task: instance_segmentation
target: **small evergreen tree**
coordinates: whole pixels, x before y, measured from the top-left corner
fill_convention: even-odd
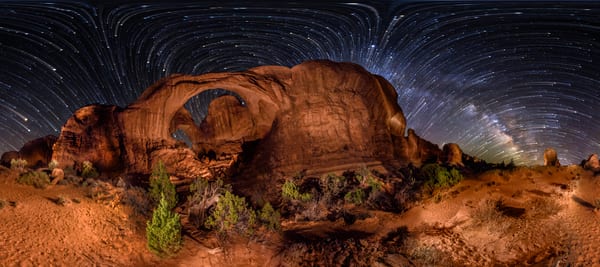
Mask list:
[[[169,203],[164,194],[162,194],[158,206],[154,211],[152,216],[152,220],[148,221],[146,230],[147,240],[147,248],[157,255],[164,257],[172,255],[178,251],[181,247],[182,240],[181,239],[181,224],[179,215],[171,211]]]
[[[256,214],[254,210],[248,207],[244,198],[238,196],[226,190],[224,195],[220,197],[215,208],[207,220],[205,224],[207,228],[217,230],[217,233],[224,234],[233,230],[236,230],[240,233],[244,233],[249,235],[253,234],[256,221]]]
[[[274,231],[279,231],[281,227],[280,220],[280,214],[279,212],[274,210],[272,206],[269,202],[267,202],[260,211],[258,216],[260,221],[267,227],[267,229]]]
[[[150,178],[150,197],[157,203],[159,202],[163,194],[165,198],[170,209],[174,208],[177,203],[177,197],[175,187],[170,181],[169,176],[164,165],[161,160],[155,168],[154,168]]]
[[[286,181],[282,186],[282,198],[284,199],[291,200],[295,200],[308,201],[312,199],[312,195],[309,193],[300,193],[298,186],[291,180],[286,180]]]

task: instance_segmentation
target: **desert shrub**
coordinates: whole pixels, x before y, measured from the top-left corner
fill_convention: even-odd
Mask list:
[[[97,171],[91,162],[87,160],[82,163],[82,170],[81,177],[85,179],[90,178],[97,178],[99,175]]]
[[[562,205],[554,199],[550,198],[535,198],[527,202],[527,207],[529,207],[530,211],[528,214],[531,217],[540,217],[545,218],[554,215],[558,213],[563,209]]]
[[[130,206],[136,214],[144,215],[144,216],[148,214],[152,206],[152,201],[147,195],[146,190],[140,187],[130,187],[124,190],[124,195],[122,199],[123,203]]]
[[[594,205],[596,209],[600,209],[600,199],[595,199],[594,204]]]
[[[316,221],[324,220],[331,211],[332,210],[325,205],[323,200],[313,200],[306,202],[302,203],[302,206],[298,209],[294,219],[297,220]]]
[[[502,205],[502,200],[487,199],[481,203],[474,211],[471,215],[471,217],[476,224],[480,224],[497,221],[502,218],[502,212],[497,208]]]
[[[77,203],[77,204],[81,203],[81,199],[77,198],[73,198],[72,201],[73,203]]]
[[[0,199],[0,209],[1,209],[9,204],[8,203],[8,202],[3,199]]]
[[[375,178],[371,176],[370,175],[367,179],[367,185],[372,189],[372,193],[374,193],[382,191],[384,183]]]
[[[444,262],[444,255],[442,251],[431,245],[417,245],[410,250],[409,254],[409,258],[418,266],[438,266]]]
[[[175,187],[170,181],[169,176],[163,163],[159,162],[154,168],[150,178],[150,197],[157,203],[159,202],[163,194],[165,198],[170,209],[174,208],[177,203],[177,196],[176,192]]]
[[[59,164],[58,161],[54,160],[52,160],[48,165],[49,170],[51,170],[51,171],[55,168],[57,168]]]
[[[50,183],[49,175],[44,172],[38,171],[31,171],[25,173],[21,175],[17,178],[17,182],[22,184],[31,185],[35,187],[36,188],[45,189]]]
[[[384,184],[375,177],[368,169],[364,168],[362,168],[362,169],[358,171],[355,177],[363,187],[370,187],[373,191],[377,192],[382,190]]]
[[[250,208],[248,206],[244,198],[235,195],[229,191],[225,191],[224,195],[220,197],[215,208],[205,222],[207,228],[216,230],[220,234],[225,234],[234,230],[240,233],[250,235],[254,233],[254,227],[256,223],[256,213]]]
[[[358,205],[362,204],[365,202],[365,198],[366,198],[364,190],[363,190],[359,188],[349,192],[344,196],[344,199],[348,202]]]
[[[502,199],[487,199],[482,202],[476,208],[471,215],[472,221],[471,227],[482,227],[490,232],[498,233],[502,235],[506,234],[513,225],[515,218],[509,215],[505,215],[502,209],[506,206]]]
[[[27,160],[19,158],[17,159],[11,159],[10,165],[11,167],[11,169],[22,170],[26,167],[28,163]]]
[[[157,255],[162,257],[166,257],[175,254],[181,247],[182,240],[181,235],[181,224],[179,215],[171,211],[170,205],[167,199],[163,194],[160,199],[158,206],[153,212],[151,220],[147,222],[146,234],[147,238],[147,248]]]
[[[202,178],[197,178],[190,186],[190,196],[188,196],[189,208],[188,213],[191,222],[198,228],[204,226],[208,214],[207,213],[208,209],[216,204],[220,197],[225,191],[230,190],[230,186],[225,186],[221,179],[211,182]]]
[[[280,214],[279,212],[274,210],[272,206],[268,201],[263,207],[258,214],[258,218],[267,228],[268,229],[274,231],[278,231],[281,229],[280,218]]]
[[[282,187],[282,198],[284,199],[291,200],[295,200],[308,201],[312,199],[312,194],[308,193],[300,193],[298,186],[291,180],[286,180]]]
[[[328,175],[321,177],[321,186],[323,193],[323,198],[326,202],[330,203],[334,202],[341,197],[341,195],[344,191],[348,185],[348,182],[344,176],[340,176],[329,174]]]
[[[428,190],[433,191],[433,189],[450,187],[460,182],[463,178],[459,171],[453,168],[449,170],[444,167],[437,164],[426,164],[421,170],[421,176],[425,179],[424,185]]]

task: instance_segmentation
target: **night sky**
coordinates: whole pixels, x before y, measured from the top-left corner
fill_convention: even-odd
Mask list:
[[[450,142],[458,143],[466,153],[494,162],[514,160],[518,163],[542,164],[542,153],[546,147],[555,147],[563,164],[576,164],[592,153],[600,153],[600,49],[600,4],[591,2],[573,3],[466,3],[440,2],[434,3],[378,2],[313,4],[305,3],[286,4],[282,1],[265,4],[223,4],[230,1],[165,3],[157,2],[113,2],[107,5],[96,2],[47,1],[43,2],[0,1],[0,152],[19,149],[26,141],[49,134],[58,135],[62,125],[78,107],[94,103],[125,105],[135,100],[144,89],[161,78],[174,73],[199,74],[209,72],[238,71],[261,65],[293,66],[309,59],[325,59],[354,62],[389,80],[395,87],[409,127],[422,137],[440,145]],[[204,111],[211,95],[194,98],[188,105],[199,118]]]

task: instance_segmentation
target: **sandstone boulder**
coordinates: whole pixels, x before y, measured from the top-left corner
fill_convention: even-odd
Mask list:
[[[600,161],[597,154],[593,153],[595,154],[591,154],[585,162],[583,166],[586,169],[590,170],[595,171],[595,172],[600,171]]]
[[[557,152],[552,148],[547,148],[544,152],[544,166],[560,166],[560,163],[557,156]]]
[[[64,179],[64,173],[63,169],[59,168],[53,168],[51,172],[52,184],[55,185],[59,182]]]
[[[10,151],[3,153],[0,159],[0,165],[10,168],[11,166],[11,162],[13,159],[17,159],[19,158],[19,154],[18,151]]]
[[[462,161],[463,155],[462,151],[458,145],[459,144],[452,143],[448,143],[443,146],[442,153],[442,162],[448,165],[453,166],[464,166]]]
[[[57,137],[53,135],[49,135],[47,136],[35,139],[24,144],[22,148],[18,152],[14,151],[10,151],[3,154],[0,160],[1,164],[7,167],[10,167],[10,161],[13,159],[23,159],[27,161],[27,167],[32,168],[38,168],[47,166],[51,159],[53,146],[57,139]]]

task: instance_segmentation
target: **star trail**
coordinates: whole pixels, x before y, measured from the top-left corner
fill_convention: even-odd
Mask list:
[[[58,135],[62,125],[78,107],[94,103],[125,105],[135,100],[144,89],[159,79],[174,73],[199,74],[209,72],[238,71],[261,65],[277,65],[292,66],[311,59],[325,59],[354,62],[389,80],[395,87],[409,127],[422,137],[440,145],[450,142],[458,143],[465,152],[492,162],[510,161],[527,164],[542,164],[542,152],[548,147],[556,148],[562,163],[576,164],[592,153],[600,153],[600,126],[596,112],[600,103],[600,4],[592,2],[509,2],[374,2],[272,3],[169,2],[115,1],[109,3],[69,1],[22,2],[0,0],[0,152],[19,149],[26,141],[49,134]],[[188,106],[196,116],[202,116],[212,96],[203,95],[193,99]]]

